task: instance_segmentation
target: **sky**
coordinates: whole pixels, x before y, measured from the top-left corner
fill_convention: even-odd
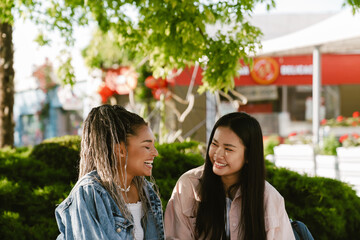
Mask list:
[[[15,54],[14,55],[15,83],[15,87],[18,91],[29,88],[36,88],[36,84],[34,80],[31,76],[35,66],[41,66],[47,57],[52,63],[56,69],[59,63],[57,58],[59,51],[63,48],[61,42],[53,40],[52,47],[40,47],[33,41],[36,37],[38,32],[37,28],[34,24],[20,20],[15,23],[13,37]],[[324,13],[337,12],[341,11],[344,0],[275,0],[277,5],[276,8],[269,11],[266,11],[265,5],[260,5],[255,8],[254,14],[266,14],[307,13]],[[91,38],[91,29],[78,29],[75,33],[75,37],[77,40],[74,49],[72,50],[73,56],[73,64],[75,68],[75,73],[78,80],[86,80],[89,76],[89,71],[85,66],[81,56],[81,51],[89,42]]]
[[[60,62],[58,58],[60,50],[64,48],[64,44],[55,37],[51,37],[52,41],[51,46],[39,47],[37,43],[33,41],[37,36],[39,31],[37,26],[28,21],[25,22],[21,20],[16,22],[13,33],[14,51],[15,86],[16,90],[20,90],[29,88],[35,88],[36,84],[31,77],[35,67],[39,66],[45,63],[45,59],[48,58],[53,64],[55,69],[57,68]],[[91,38],[91,29],[78,29],[75,32],[76,43],[72,52],[73,62],[75,68],[77,80],[83,80],[88,77],[88,71],[83,61],[81,54],[81,50],[87,46]]]

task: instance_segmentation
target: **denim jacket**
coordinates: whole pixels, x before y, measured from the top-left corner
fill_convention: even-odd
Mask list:
[[[84,239],[89,240],[93,239],[112,240],[128,240],[133,239],[133,232],[134,224],[132,219],[129,220],[123,217],[121,212],[113,199],[103,186],[99,182],[94,179],[98,177],[97,171],[92,171],[79,180],[67,198],[56,208],[55,213],[56,220],[61,234],[57,238],[57,240],[63,240]],[[161,202],[159,198],[153,189],[151,183],[146,181],[147,184],[144,189],[150,204],[145,225],[143,225],[144,233],[144,239],[149,240],[159,240],[164,239],[163,216]]]

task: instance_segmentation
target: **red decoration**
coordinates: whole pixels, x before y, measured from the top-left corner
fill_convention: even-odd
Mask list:
[[[115,92],[115,91],[110,89],[105,83],[102,83],[99,87],[97,91],[100,95],[102,99],[102,103],[106,103],[107,99],[112,96]]]
[[[253,68],[250,73],[251,76],[255,81],[256,82],[260,84],[270,84],[274,82],[278,77],[279,76],[280,68],[278,62],[272,58],[267,57],[263,57],[261,58],[255,59],[254,63]]]
[[[150,76],[145,79],[145,86],[146,86],[151,89],[155,89],[166,88],[168,84],[167,80],[166,79],[158,78],[156,79],[152,76]]]
[[[118,67],[120,68],[113,69],[113,68],[105,70],[106,74],[104,80],[107,86],[112,90],[121,95],[129,94],[130,91],[135,89],[137,85],[137,74],[133,68],[129,67]]]
[[[153,89],[152,92],[153,95],[156,100],[160,100],[160,96],[163,94],[165,95],[165,99],[169,99],[171,96],[171,92],[166,88],[161,88],[157,89]]]

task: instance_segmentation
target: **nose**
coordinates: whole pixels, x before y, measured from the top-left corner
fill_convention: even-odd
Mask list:
[[[218,158],[224,158],[224,149],[222,147],[218,147],[215,152],[215,157]]]
[[[154,146],[153,151],[153,153],[155,157],[159,155],[157,150]]]

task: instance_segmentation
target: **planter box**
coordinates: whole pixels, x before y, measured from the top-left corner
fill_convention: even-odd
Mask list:
[[[336,179],[346,182],[353,186],[359,196],[360,196],[360,147],[353,147],[347,148],[341,147],[337,149],[337,156],[325,155],[316,155],[316,175],[318,176]],[[278,146],[274,147],[274,154],[270,160],[274,162],[277,167],[283,167],[301,174],[306,174],[310,176],[315,176],[314,151],[312,145],[298,144],[293,145],[285,144],[281,144]]]
[[[335,127],[325,126],[320,128],[320,134],[323,138],[324,137],[328,136],[333,135],[337,137],[339,137],[345,134],[349,134],[356,133],[360,134],[360,127]]]
[[[314,176],[315,172],[314,153],[312,145],[300,144],[296,144],[292,145],[288,144],[281,144],[274,147],[274,161],[275,165],[279,167],[283,167],[297,172],[301,174],[306,174],[310,176]]]
[[[347,182],[354,186],[354,188],[357,192],[360,197],[360,147],[351,147],[347,148],[343,147],[340,147],[336,149],[337,151],[339,170],[339,174],[341,182],[342,181]]]
[[[316,161],[317,167],[316,172],[317,176],[326,177],[328,178],[339,179],[339,175],[337,165],[337,157],[333,155],[317,155],[316,157]]]

